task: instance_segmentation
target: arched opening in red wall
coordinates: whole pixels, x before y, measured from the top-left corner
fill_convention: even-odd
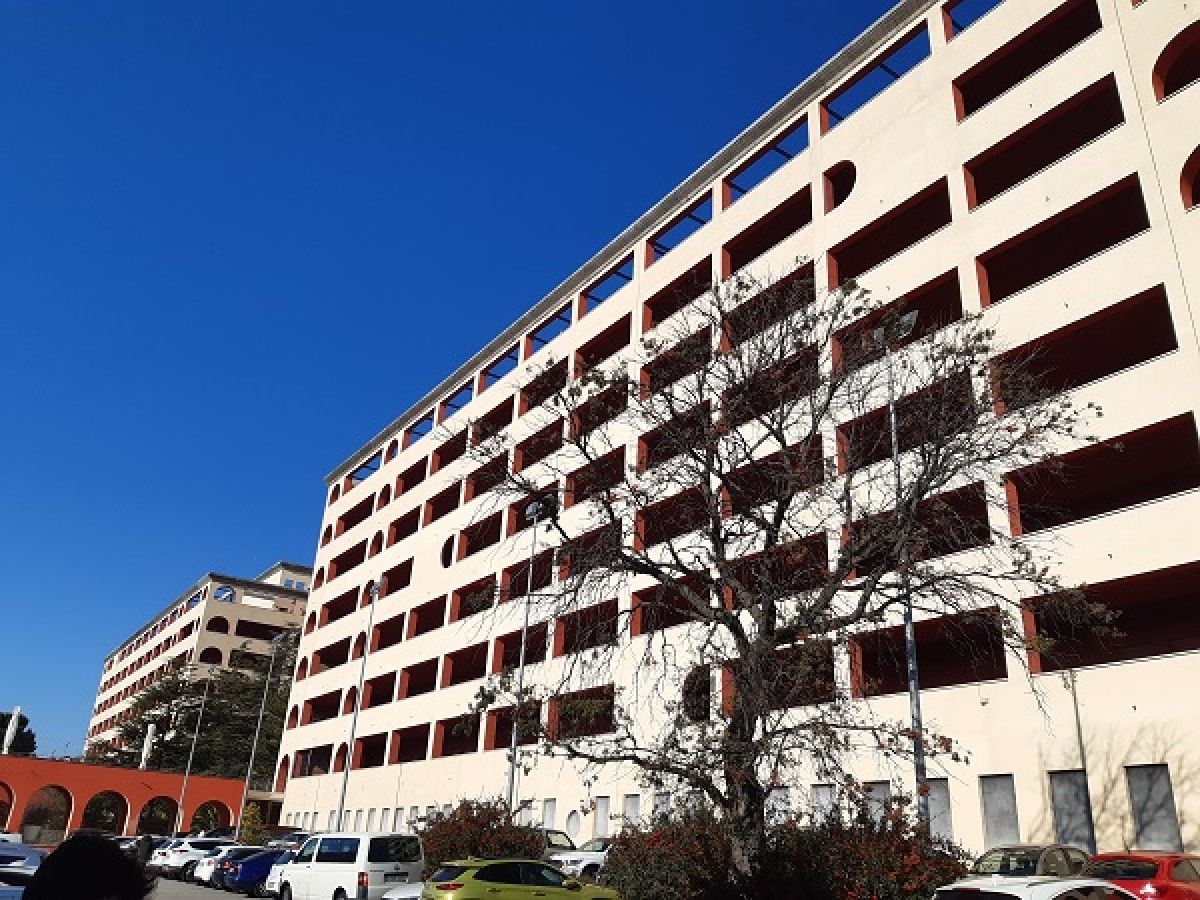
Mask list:
[[[111,834],[124,835],[129,813],[129,804],[125,797],[112,790],[97,793],[89,799],[84,809],[80,827],[97,829]]]
[[[285,790],[288,778],[289,768],[290,762],[289,757],[286,755],[280,760],[275,781],[274,789],[276,793],[281,793]]]
[[[215,800],[206,802],[196,809],[189,825],[189,830],[195,830],[206,831],[229,826],[232,819],[231,810],[224,804]]]
[[[63,787],[56,785],[48,785],[38,789],[30,798],[26,806],[21,825],[21,829],[27,843],[38,844],[52,844],[60,842],[65,836],[73,809],[74,802],[70,793]]]
[[[152,798],[144,804],[138,816],[136,828],[136,834],[166,835],[173,834],[175,827],[178,807],[175,799],[165,796],[157,796]]]

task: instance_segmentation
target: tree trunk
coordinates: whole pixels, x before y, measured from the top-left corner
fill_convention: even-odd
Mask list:
[[[734,870],[741,896],[748,899],[757,897],[756,890],[763,864],[766,847],[766,792],[758,777],[753,743],[741,734],[744,717],[736,714],[731,721],[727,735],[727,751],[724,755],[724,771],[726,786],[725,818],[729,829]]]

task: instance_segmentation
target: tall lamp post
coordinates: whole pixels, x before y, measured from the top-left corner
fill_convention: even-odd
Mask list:
[[[343,820],[349,774],[353,761],[358,716],[361,705],[367,658],[372,638],[373,621],[379,590],[378,582],[373,581],[368,588],[370,603],[366,632],[350,726],[350,734],[337,808],[336,827],[344,830],[345,824]],[[336,763],[336,751],[334,751],[334,760]]]
[[[270,640],[271,654],[251,749],[249,759],[234,836],[235,840],[241,838],[242,821],[244,814],[253,771],[258,743],[275,664],[276,653],[286,637],[286,632],[281,632]]]
[[[901,542],[899,568],[903,608],[907,690],[909,698],[910,722],[918,820],[921,826],[928,830],[930,825],[927,770],[926,765],[913,607],[909,578],[909,550],[906,542]],[[912,310],[886,326],[874,329],[872,335],[876,343],[884,348],[887,379],[888,405],[895,493],[894,503],[897,514],[901,502],[903,485],[899,453],[899,440],[896,407],[894,363],[891,349],[893,342],[903,340],[912,334],[919,314]]]
[[[520,635],[519,658],[517,672],[516,701],[513,708],[513,718],[510,737],[507,799],[510,816],[514,815],[516,810],[518,732],[523,694],[526,659],[526,649],[533,589],[534,566],[538,550],[538,527],[543,516],[552,519],[557,511],[553,497],[541,497],[529,502],[524,511],[525,518],[532,520],[532,539],[522,626]]]
[[[205,679],[205,687],[203,692],[196,725],[191,742],[184,775],[181,786],[176,818],[175,830],[177,834],[181,831],[187,787],[193,763],[198,736],[201,729],[208,695],[212,684],[213,668],[210,667]]]

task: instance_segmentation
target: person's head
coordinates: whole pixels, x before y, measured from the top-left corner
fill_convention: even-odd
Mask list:
[[[23,900],[142,900],[153,890],[153,879],[147,876],[137,861],[125,855],[114,842],[98,835],[80,834],[68,839],[44,859],[24,890]]]

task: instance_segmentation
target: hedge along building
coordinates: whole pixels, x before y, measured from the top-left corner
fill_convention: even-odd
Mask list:
[[[1200,290],[1200,216],[1200,9],[1164,0],[916,0],[901,3],[746,130],[553,292],[335,470],[328,478],[328,496],[277,776],[287,824],[332,829],[346,777],[345,828],[400,828],[460,798],[504,794],[512,711],[488,710],[474,731],[456,728],[483,679],[516,659],[522,604],[513,602],[481,615],[478,597],[519,598],[531,547],[530,523],[489,496],[499,478],[470,453],[471,428],[507,431],[516,447],[504,460],[540,484],[564,438],[534,413],[563,385],[611,359],[636,382],[644,372],[623,353],[680,312],[673,301],[682,282],[702,291],[738,271],[775,281],[810,259],[818,293],[853,277],[882,300],[988,315],[1006,348],[1039,348],[1061,386],[1104,408],[1095,436],[1122,442],[1124,454],[1086,447],[1071,455],[1072,489],[1048,495],[1036,473],[1015,473],[1003,487],[1008,534],[1058,543],[1065,582],[1085,583],[1121,616],[1122,637],[1089,649],[1069,677],[1050,659],[997,654],[965,665],[937,620],[917,624],[925,718],[969,747],[972,760],[932,773],[933,827],[976,849],[1005,840],[1096,837],[1101,847],[1197,845],[1198,774],[1181,749],[1196,738],[1196,700],[1161,687],[1188,684],[1200,669],[1200,614],[1189,607],[1200,583],[1200,539],[1186,525],[1195,514],[1200,473],[1196,434],[1197,339],[1191,305]],[[610,766],[589,784],[575,764],[539,758],[519,787],[525,816],[586,839],[671,800],[641,787],[635,772]],[[868,633],[835,659],[836,675],[881,717],[903,721],[906,709],[899,628]],[[529,678],[549,682],[570,660],[569,622],[541,622],[535,612]],[[822,803],[827,787],[814,779],[787,783],[775,800],[800,812]],[[595,696],[638,686],[636,665],[586,672]],[[857,774],[878,794],[912,782],[908,773],[863,762]],[[613,422],[627,465],[634,461],[644,434]],[[554,578],[550,556],[533,565],[533,593]],[[640,585],[632,584],[613,601],[629,613]],[[1021,515],[1039,506],[1056,508],[1054,521]],[[632,649],[644,638],[627,630],[615,639]]]
[[[253,580],[210,572],[186,590],[106,657],[87,734],[87,742],[119,741],[118,727],[131,713],[132,705],[141,691],[168,674],[190,664],[206,667],[233,667],[258,660],[265,663],[271,652],[270,641],[282,632],[299,626],[304,612],[312,569],[298,564],[278,562]]]

